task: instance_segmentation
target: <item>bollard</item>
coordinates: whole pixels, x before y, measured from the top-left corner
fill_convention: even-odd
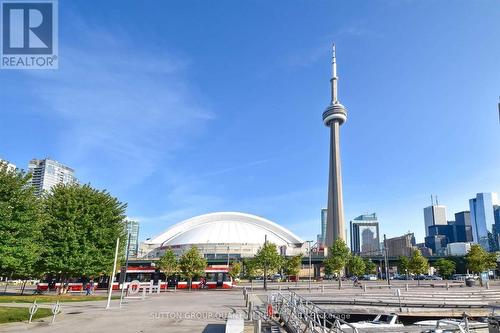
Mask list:
[[[249,296],[247,293],[245,296],[245,307],[248,307],[249,297]]]
[[[485,283],[486,289],[490,289],[490,286],[489,281],[486,281],[486,285]]]
[[[406,291],[409,291],[409,287],[408,283],[406,283],[405,288]]]
[[[278,290],[281,291],[281,285],[279,285]]]
[[[159,279],[158,282],[157,294],[160,294],[161,290],[161,281],[163,280]]]
[[[367,285],[365,284],[363,284],[363,289],[365,293],[367,290]]]
[[[321,292],[324,293],[324,285],[321,285]]]
[[[253,316],[252,311],[253,313],[253,305],[251,301],[249,301],[248,304],[248,320],[251,321],[252,321]]]
[[[55,321],[55,318],[57,314],[59,314],[61,310],[61,307],[58,300],[57,303],[53,305],[51,310],[52,310],[53,317],[51,323],[52,325]]]
[[[261,333],[262,329],[262,322],[260,318],[259,318],[254,325],[254,333]]]
[[[253,293],[253,280],[251,280],[251,290]]]
[[[447,280],[446,285],[446,290],[449,290],[449,283]]]
[[[398,289],[397,287],[396,292],[398,299],[399,307],[399,311],[402,312],[401,297],[401,293],[399,287]]]

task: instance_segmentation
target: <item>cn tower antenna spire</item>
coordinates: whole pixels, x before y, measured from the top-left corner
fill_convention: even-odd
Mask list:
[[[337,73],[336,54],[335,43],[333,43],[332,50],[332,68],[331,89],[332,89],[331,104],[333,104],[338,103],[338,91],[337,82],[338,80]]]

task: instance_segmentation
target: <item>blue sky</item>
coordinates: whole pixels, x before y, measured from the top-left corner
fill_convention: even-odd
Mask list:
[[[254,213],[280,223],[305,239],[314,239],[319,230],[320,208],[326,205],[328,161],[328,132],[320,117],[329,101],[331,42],[336,41],[340,80],[339,98],[349,111],[348,120],[342,127],[341,141],[346,221],[366,212],[378,213],[382,231],[390,237],[412,230],[421,241],[424,233],[422,208],[430,203],[430,194],[438,194],[440,203],[448,206],[449,220],[456,211],[468,209],[468,200],[477,192],[500,191],[500,128],[497,106],[500,89],[500,8],[497,1],[371,1],[77,1],[59,0],[59,71],[0,71],[0,156],[26,169],[29,159],[49,156],[76,169],[78,179],[106,189],[128,204],[128,215],[141,220],[141,239],[154,236],[174,223],[201,213],[224,210]]]

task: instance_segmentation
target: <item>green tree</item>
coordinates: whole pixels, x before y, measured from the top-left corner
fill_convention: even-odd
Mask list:
[[[448,279],[455,271],[456,265],[454,261],[447,259],[441,258],[436,261],[434,265],[438,271],[441,276],[446,279]]]
[[[233,261],[235,262],[232,262],[229,268],[229,275],[234,279],[238,278],[240,275],[242,267],[241,263],[237,261]]]
[[[179,261],[179,265],[181,272],[184,277],[188,278],[189,288],[191,290],[192,279],[197,276],[202,276],[207,265],[206,261],[201,255],[196,246],[192,246],[188,251],[184,252]]]
[[[375,273],[376,271],[377,266],[376,264],[372,262],[372,260],[368,258],[364,258],[365,267],[365,271],[364,274],[370,275]]]
[[[254,258],[256,262],[258,268],[264,271],[264,288],[267,289],[267,275],[276,273],[282,266],[283,262],[283,258],[279,254],[276,245],[267,241],[263,246],[259,248]]]
[[[284,267],[284,272],[288,277],[292,276],[296,276],[297,277],[296,281],[298,284],[298,276],[301,269],[302,263],[303,254],[300,254],[287,259],[286,260],[283,265]]]
[[[346,265],[347,267],[348,272],[353,276],[359,276],[364,274],[366,267],[365,261],[360,256],[356,255],[351,255],[348,260]]]
[[[339,289],[342,286],[341,277],[343,271],[345,267],[350,255],[350,251],[349,249],[343,240],[339,238],[335,241],[333,245],[330,249],[328,257],[324,261],[325,274],[330,275],[337,274],[339,283]]]
[[[410,260],[408,257],[404,256],[400,256],[398,260],[397,268],[399,274],[405,274],[409,272],[410,266]]]
[[[171,248],[168,248],[159,260],[157,264],[160,270],[162,270],[165,274],[167,278],[173,275],[179,271],[179,264],[176,256],[174,252]]]
[[[122,203],[105,191],[101,191],[93,188],[89,185],[71,184],[60,184],[53,187],[51,191],[45,194],[44,205],[47,217],[47,222],[44,231],[44,244],[46,253],[43,258],[43,263],[47,272],[60,275],[63,280],[69,277],[78,277],[84,275],[88,277],[108,272],[113,263],[117,237],[121,239],[120,257],[125,251],[125,213],[126,205]]]
[[[30,176],[18,170],[8,170],[5,163],[0,163],[0,275],[4,275],[24,279],[31,277],[38,277],[41,273],[39,262],[44,249],[42,242],[42,232],[44,225],[44,216],[40,200],[36,197],[34,188],[30,186]]]
[[[425,257],[423,257],[420,251],[420,250],[417,249],[413,251],[409,261],[409,271],[414,274],[419,275],[423,274],[428,273],[429,266],[428,261]],[[420,279],[417,277],[419,284]]]
[[[244,259],[243,260],[243,269],[245,278],[249,279],[250,281],[254,279],[256,275],[260,274],[260,270],[258,269],[257,264],[254,258],[246,258]]]
[[[480,273],[497,267],[497,253],[489,253],[484,250],[479,244],[472,244],[470,250],[466,256],[465,256],[467,268],[471,271],[475,273]],[[482,286],[482,278],[480,282]]]

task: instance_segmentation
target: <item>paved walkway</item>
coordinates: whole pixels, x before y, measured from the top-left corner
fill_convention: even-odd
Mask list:
[[[209,290],[210,291],[172,292],[149,296],[146,300],[136,299],[127,300],[119,310],[117,300],[112,300],[112,309],[104,310],[106,301],[67,303],[62,303],[62,314],[57,317],[55,324],[49,324],[50,317],[30,324],[24,323],[17,323],[0,325],[0,332],[20,332],[25,331],[41,333],[48,332],[79,332],[121,332],[125,333],[138,332],[192,332],[215,333],[224,332],[226,317],[234,313],[243,316],[244,303],[241,291]],[[50,307],[50,304],[40,305]],[[11,304],[0,304],[6,306]]]

